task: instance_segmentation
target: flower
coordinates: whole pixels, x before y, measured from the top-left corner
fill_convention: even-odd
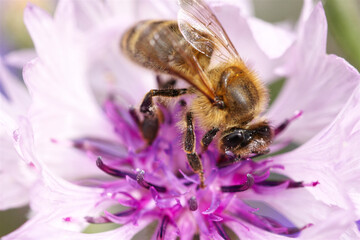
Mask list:
[[[28,192],[35,178],[31,173],[33,166],[26,164],[17,153],[13,146],[13,138],[17,137],[16,132],[11,131],[17,128],[18,124],[17,122],[22,120],[17,115],[24,115],[28,106],[30,101],[30,97],[25,88],[20,82],[6,67],[2,59],[0,59],[0,86],[1,92],[0,96],[1,112],[0,128],[1,152],[2,158],[0,168],[0,180],[3,185],[8,187],[8,191],[3,192],[0,197],[0,209],[6,209],[20,206],[28,203]],[[19,175],[24,177],[19,179]]]
[[[194,234],[199,234],[201,238],[230,239],[232,234],[248,239],[285,239],[289,237],[329,239],[359,236],[355,222],[359,219],[356,183],[360,164],[355,153],[359,138],[358,124],[359,73],[341,58],[325,55],[326,22],[321,3],[316,5],[294,33],[282,30],[241,14],[240,6],[228,1],[224,3],[214,2],[214,9],[242,56],[247,57],[250,65],[261,61],[260,75],[269,82],[276,73],[283,73],[288,79],[282,93],[268,113],[269,119],[280,126],[274,131],[279,135],[273,147],[273,152],[286,146],[289,139],[304,144],[290,152],[258,160],[247,158],[230,165],[219,166],[223,157],[214,144],[202,155],[206,178],[205,188],[198,188],[199,180],[187,164],[181,145],[181,135],[176,125],[184,112],[181,100],[172,104],[158,103],[164,118],[156,140],[146,148],[137,125],[136,109],[132,108],[155,84],[153,74],[138,70],[119,55],[118,44],[121,34],[132,19],[126,10],[116,8],[116,2],[109,1],[103,2],[60,1],[53,19],[44,12],[30,4],[25,11],[25,21],[35,44],[38,57],[25,66],[23,75],[33,101],[28,116],[20,121],[16,133],[21,137],[15,139],[18,152],[37,167],[40,179],[31,191],[31,206],[35,215],[18,230],[3,239],[130,239],[155,220],[157,224],[152,238],[163,239],[192,239]],[[80,233],[89,224],[112,223],[122,226],[113,230],[92,234]],[[160,7],[176,8],[165,0],[164,5],[140,5],[136,10],[144,15],[165,9]],[[206,130],[196,125],[197,137]],[[300,113],[291,118],[295,110],[302,110],[303,116],[299,119]],[[241,45],[250,46],[242,52]],[[126,15],[115,14],[118,9]],[[290,128],[281,132],[290,122]],[[269,40],[274,48],[268,49]],[[123,7],[132,9],[133,4]],[[257,53],[251,56],[250,49]]]

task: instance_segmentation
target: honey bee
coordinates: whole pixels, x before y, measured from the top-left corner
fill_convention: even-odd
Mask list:
[[[144,98],[140,107],[140,111],[144,116],[144,121],[139,124],[145,138],[149,144],[155,139],[158,126],[157,112],[153,102],[153,97],[176,97],[186,94],[191,94],[195,96],[188,108],[185,118],[184,139],[184,148],[189,163],[195,173],[199,174],[200,180],[200,187],[204,187],[204,174],[201,160],[196,151],[196,137],[194,131],[194,120],[207,131],[201,141],[202,149],[206,150],[213,139],[217,138],[220,151],[224,152],[231,152],[237,156],[244,157],[267,152],[274,135],[274,131],[270,126],[267,120],[259,116],[267,108],[268,100],[268,91],[264,85],[250,69],[246,67],[219,21],[210,8],[201,0],[178,0],[180,8],[177,21],[157,20],[151,20],[139,22],[124,34],[121,41],[121,47],[126,56],[136,63],[161,74],[165,74],[182,79],[190,84],[190,88],[178,89],[154,89],[149,91]]]

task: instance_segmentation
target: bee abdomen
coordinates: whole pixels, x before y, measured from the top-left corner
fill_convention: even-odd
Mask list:
[[[174,59],[179,57],[171,41],[169,41],[169,32],[178,39],[176,39],[184,42],[179,44],[186,44],[180,32],[176,21],[142,21],[127,31],[124,35],[121,41],[121,47],[124,53],[132,60],[138,64],[156,71],[167,73],[171,73],[171,61],[177,61],[177,65],[182,59]]]

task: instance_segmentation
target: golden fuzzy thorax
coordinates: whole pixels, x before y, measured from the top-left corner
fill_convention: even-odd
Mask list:
[[[209,73],[209,75],[215,90],[216,96],[220,97],[225,102],[225,108],[221,109],[213,105],[208,98],[199,92],[198,93],[191,106],[191,110],[201,126],[207,130],[216,127],[222,130],[228,129],[234,127],[238,127],[247,128],[247,124],[255,120],[266,109],[268,101],[268,94],[266,89],[253,72],[247,69],[243,62],[228,66],[223,66],[213,69]]]

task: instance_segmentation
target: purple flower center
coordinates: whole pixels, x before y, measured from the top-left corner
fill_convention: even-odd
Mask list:
[[[186,218],[193,218],[197,221],[187,221],[199,224],[193,228],[198,229],[204,234],[210,236],[217,234],[224,239],[230,239],[223,227],[227,222],[232,221],[240,223],[246,229],[245,223],[272,233],[295,237],[304,229],[310,226],[297,227],[285,218],[286,213],[275,212],[272,216],[263,215],[259,209],[265,208],[272,209],[264,204],[258,208],[253,207],[242,198],[242,194],[249,191],[249,196],[257,194],[276,194],[287,189],[309,186],[316,186],[319,182],[307,183],[293,181],[285,176],[274,178],[273,169],[283,169],[283,166],[274,164],[271,159],[255,160],[257,156],[238,158],[229,152],[225,154],[221,153],[214,144],[210,145],[207,151],[201,154],[206,180],[204,189],[200,188],[198,175],[193,173],[187,162],[185,153],[182,148],[182,137],[176,123],[181,113],[183,99],[173,107],[158,106],[164,118],[155,140],[148,146],[143,139],[138,127],[139,117],[134,117],[137,110],[125,108],[115,102],[114,98],[110,98],[104,105],[105,112],[119,139],[115,141],[90,137],[72,140],[72,146],[87,153],[92,159],[96,158],[96,164],[102,171],[118,180],[99,181],[96,186],[104,189],[103,197],[105,201],[109,200],[114,201],[114,205],[121,205],[129,208],[119,212],[111,213],[104,210],[103,215],[94,217],[86,216],[86,221],[90,223],[135,223],[140,218],[150,218],[157,219],[159,223],[156,232],[156,239],[164,239],[170,226],[175,228],[177,234],[181,236],[177,222],[182,221]],[[299,111],[295,116],[287,120],[273,131],[276,137],[294,120],[303,113]],[[203,132],[195,126],[198,134]]]

